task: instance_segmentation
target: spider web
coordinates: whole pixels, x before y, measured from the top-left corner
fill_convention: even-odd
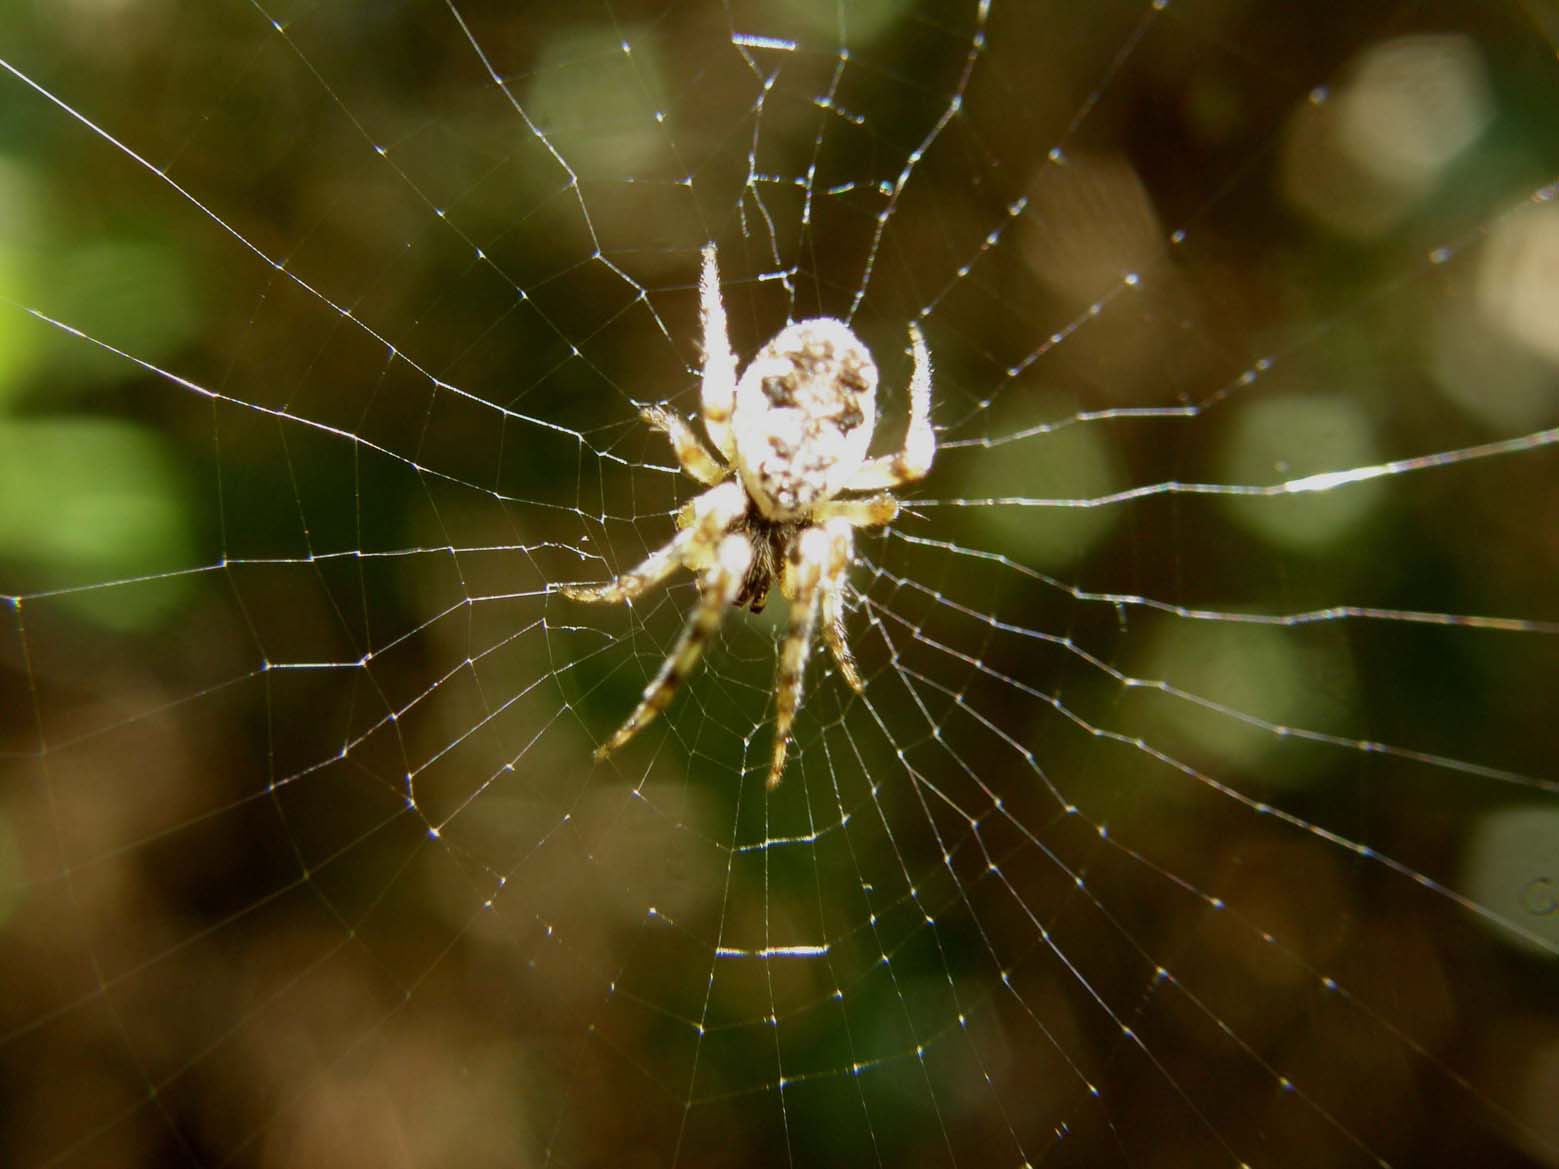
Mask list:
[[[1275,5],[1240,0],[485,4],[457,0],[351,4],[73,0],[15,15],[0,60],[0,591],[0,1158],[8,1164],[1532,1165],[1558,1163],[1559,786],[1555,775],[1559,390],[1554,24],[1536,4]],[[626,607],[570,603],[558,586],[607,579],[663,544],[694,485],[636,412],[658,401],[696,412],[698,249],[716,240],[738,358],[799,317],[840,316],[873,348],[884,377],[879,453],[902,436],[911,319],[931,344],[939,458],[890,530],[860,534],[847,628],[867,685],[857,697],[816,653],[784,783],[764,792],[783,605],[731,615],[670,710],[606,764],[590,761],[661,664],[697,595],[686,574]]]

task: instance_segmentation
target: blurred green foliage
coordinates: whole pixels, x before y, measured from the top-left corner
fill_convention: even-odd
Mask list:
[[[155,422],[124,413],[116,388],[145,376],[139,361],[154,365],[174,357],[198,335],[202,322],[188,269],[174,239],[129,226],[98,236],[80,235],[51,197],[49,176],[15,159],[0,162],[0,300],[14,307],[0,316],[0,562],[10,561],[27,592],[63,590],[64,603],[85,620],[121,633],[153,627],[174,617],[190,596],[189,580],[169,575],[153,586],[116,591],[113,582],[141,576],[173,573],[196,566],[193,532],[199,505],[178,447],[158,432]],[[22,305],[48,315],[93,338],[96,343],[18,310]],[[117,347],[139,359],[133,362],[105,347]]]

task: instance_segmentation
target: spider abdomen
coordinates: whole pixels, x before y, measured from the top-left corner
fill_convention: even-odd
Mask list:
[[[865,459],[875,424],[878,372],[869,352],[842,321],[819,317],[789,325],[758,353],[741,377],[737,389],[732,424],[738,465],[748,492],[770,520],[796,520],[806,517],[815,505],[838,494]]]

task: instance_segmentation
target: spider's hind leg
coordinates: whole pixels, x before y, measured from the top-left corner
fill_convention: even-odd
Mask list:
[[[746,536],[739,533],[729,533],[721,541],[711,564],[701,578],[701,599],[675,645],[655,677],[646,688],[641,701],[626,721],[595,753],[596,759],[602,759],[627,743],[669,705],[682,681],[689,675],[740,589],[745,578],[752,556],[751,545]]]
[[[863,463],[846,485],[847,490],[870,490],[893,487],[925,477],[932,464],[936,447],[935,435],[931,422],[931,369],[929,353],[919,327],[911,322],[909,332],[914,364],[909,390],[910,418],[902,449],[896,453],[870,459]]]
[[[664,407],[651,407],[642,411],[641,416],[651,427],[666,434],[684,471],[701,483],[711,486],[720,482],[729,474],[730,468],[717,460],[705,447],[685,421],[679,416]]]
[[[731,424],[738,377],[735,358],[730,345],[727,322],[720,286],[716,246],[712,241],[704,246],[700,285],[700,311],[704,354],[701,384],[701,412],[706,431],[716,450],[728,460],[734,457],[735,445]]]

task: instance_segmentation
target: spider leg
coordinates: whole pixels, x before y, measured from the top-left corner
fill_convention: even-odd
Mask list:
[[[639,704],[620,728],[594,752],[599,761],[627,743],[669,705],[682,681],[689,675],[740,589],[751,560],[752,552],[749,540],[739,533],[728,533],[721,541],[713,561],[700,578],[701,600],[655,677],[646,688]]]
[[[822,573],[829,564],[829,535],[823,528],[809,527],[801,532],[796,541],[782,581],[782,588],[790,602],[788,629],[780,651],[776,682],[776,709],[773,755],[766,785],[772,790],[778,785],[784,769],[788,748],[790,729],[801,700],[804,674],[816,621]]]
[[[734,459],[735,445],[731,427],[737,383],[737,366],[730,344],[726,315],[721,294],[715,243],[709,242],[703,249],[703,262],[700,283],[700,309],[704,357],[701,388],[701,408],[706,432],[717,451],[728,461]]]
[[[834,519],[825,526],[830,539],[829,564],[821,582],[821,613],[824,637],[847,684],[859,694],[864,688],[845,635],[843,604],[845,587],[853,560],[853,530],[848,520]]]
[[[681,417],[664,408],[655,407],[641,411],[641,417],[653,428],[667,435],[684,471],[703,484],[713,486],[729,475],[730,468],[716,460]]]
[[[831,525],[834,520],[841,520],[852,527],[874,527],[888,524],[897,517],[900,506],[894,496],[884,493],[865,499],[836,499],[827,501],[816,506],[813,511],[814,518],[819,521],[826,521]]]
[[[871,490],[890,487],[921,478],[928,472],[934,457],[936,444],[930,418],[931,406],[931,365],[928,351],[920,329],[912,321],[909,331],[914,364],[910,387],[910,418],[903,448],[894,454],[870,459],[863,463],[846,485],[845,490]]]
[[[676,536],[633,569],[602,585],[565,587],[560,591],[572,600],[594,603],[614,603],[633,599],[668,576],[679,566],[701,567],[699,550],[713,548],[721,535],[746,511],[746,495],[738,482],[730,481],[717,486],[690,501],[679,518],[680,530]]]

